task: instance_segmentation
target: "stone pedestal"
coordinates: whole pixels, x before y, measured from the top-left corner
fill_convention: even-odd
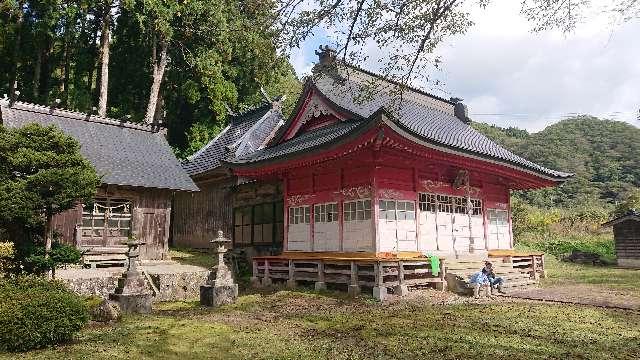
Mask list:
[[[202,306],[215,307],[222,305],[234,303],[238,296],[238,285],[234,282],[233,277],[231,272],[224,262],[224,254],[227,250],[223,244],[231,241],[225,238],[222,231],[218,231],[218,237],[210,242],[217,245],[217,265],[213,267],[207,284],[200,287],[200,303]]]
[[[128,266],[127,270],[118,280],[118,284],[114,292],[109,295],[109,299],[117,302],[120,307],[122,313],[147,313],[151,312],[153,298],[153,294],[150,290],[145,278],[138,268],[136,261],[139,255],[139,246],[145,243],[134,241],[127,243],[129,249],[127,253],[128,261]]]
[[[200,287],[200,304],[204,306],[212,307],[216,307],[221,305],[230,304],[234,303],[237,298],[238,294],[238,287],[236,283],[232,285],[225,285],[221,286],[209,285],[204,285]]]
[[[388,294],[387,289],[386,287],[374,287],[373,290],[373,297],[378,300],[382,301],[388,298]]]
[[[287,279],[286,285],[288,289],[295,289],[297,285],[296,280],[290,280],[292,279],[288,280]]]
[[[252,287],[257,288],[261,287],[262,284],[261,283],[260,278],[254,276],[250,278],[250,283]]]
[[[407,285],[398,285],[394,287],[394,295],[403,296],[405,296],[409,293]]]
[[[315,282],[314,287],[316,292],[317,291],[325,290],[327,289],[326,284],[325,282],[322,282],[318,281],[320,282]]]
[[[349,285],[348,288],[348,295],[354,297],[360,294],[361,293],[361,289],[359,285]]]
[[[141,313],[145,314],[151,312],[153,299],[152,294],[110,294],[109,299],[118,303],[122,313]]]

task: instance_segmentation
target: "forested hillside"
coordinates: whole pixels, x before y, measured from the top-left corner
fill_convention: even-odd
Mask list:
[[[524,130],[513,128],[503,128],[481,123],[474,123],[474,127],[507,148],[524,157],[551,168],[576,173],[576,177],[560,187],[523,193],[518,195],[532,205],[545,208],[561,207],[565,208],[591,206],[603,206],[608,209],[627,198],[640,184],[640,128],[623,122],[604,120],[588,116],[580,116],[561,121],[546,128],[542,131],[530,134]]]
[[[175,1],[107,0],[57,1],[0,1],[0,95],[16,96],[17,100],[52,105],[58,98],[60,107],[139,122],[162,122],[168,127],[169,141],[179,155],[187,155],[198,149],[225,125],[226,107],[238,112],[262,101],[261,86],[272,97],[290,90],[295,94],[300,85],[287,59],[276,50],[277,34],[271,27],[277,4],[267,1],[211,1],[207,0]],[[289,95],[289,106],[295,101],[295,95]]]

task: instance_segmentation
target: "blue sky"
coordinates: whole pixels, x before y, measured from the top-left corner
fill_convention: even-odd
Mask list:
[[[436,52],[442,57],[444,65],[441,70],[431,75],[443,81],[444,85],[435,88],[428,83],[420,82],[413,84],[433,93],[447,98],[453,96],[463,98],[474,120],[505,126],[515,126],[535,132],[568,116],[576,114],[591,114],[599,117],[625,121],[640,127],[640,92],[640,20],[614,26],[610,16],[594,13],[572,33],[565,35],[557,31],[530,33],[531,26],[519,13],[519,2],[511,0],[496,0],[486,9],[473,8],[472,15],[476,24],[464,35],[449,39]],[[316,58],[314,52],[320,44],[331,43],[325,32],[320,29],[303,47],[291,52],[290,61],[300,76],[308,73]],[[371,63],[375,62],[376,54],[371,54]]]

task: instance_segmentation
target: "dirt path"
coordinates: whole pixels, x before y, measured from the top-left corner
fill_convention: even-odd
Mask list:
[[[533,289],[510,293],[508,297],[524,299],[559,302],[566,303],[580,304],[610,308],[616,308],[640,311],[640,298],[623,291],[618,291],[597,286],[582,284],[577,285],[571,285],[557,286],[546,288]]]

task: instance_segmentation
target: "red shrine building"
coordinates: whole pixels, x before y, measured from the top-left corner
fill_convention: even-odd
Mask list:
[[[444,259],[474,254],[485,257],[491,250],[508,250],[513,248],[509,191],[545,188],[563,183],[573,175],[549,169],[516,155],[492,141],[471,127],[466,108],[461,102],[441,98],[413,88],[406,88],[399,94],[399,85],[362,69],[336,62],[334,52],[323,47],[313,75],[305,80],[304,89],[289,119],[273,120],[273,106],[265,106],[264,115],[249,114],[256,119],[252,128],[237,135],[238,139],[227,139],[227,151],[207,152],[207,148],[219,148],[222,137],[215,139],[186,163],[185,167],[202,190],[205,184],[231,184],[228,196],[215,196],[229,201],[215,204],[216,209],[228,207],[225,229],[233,229],[234,247],[260,247],[247,238],[264,240],[264,232],[272,230],[269,240],[270,255],[284,255],[294,259],[315,254],[335,258],[418,258],[422,255],[437,255]],[[268,212],[262,208],[237,207],[237,191],[269,183],[273,225],[266,230],[263,225]],[[268,264],[254,262],[254,276],[269,277]],[[369,282],[360,279],[351,265],[353,285]],[[248,147],[241,142],[250,142],[250,150],[239,153],[236,149]],[[385,283],[381,273],[371,285]],[[205,223],[191,213],[189,222]],[[187,196],[212,197],[205,191]],[[295,269],[290,271],[282,277],[292,280]],[[254,128],[261,129],[255,137],[251,135]],[[265,119],[269,119],[270,128],[264,129]],[[321,284],[325,280],[308,278]],[[236,118],[231,125],[243,123]],[[182,199],[185,204],[196,200]],[[223,182],[220,169],[225,169]],[[255,250],[252,254],[265,254]]]

